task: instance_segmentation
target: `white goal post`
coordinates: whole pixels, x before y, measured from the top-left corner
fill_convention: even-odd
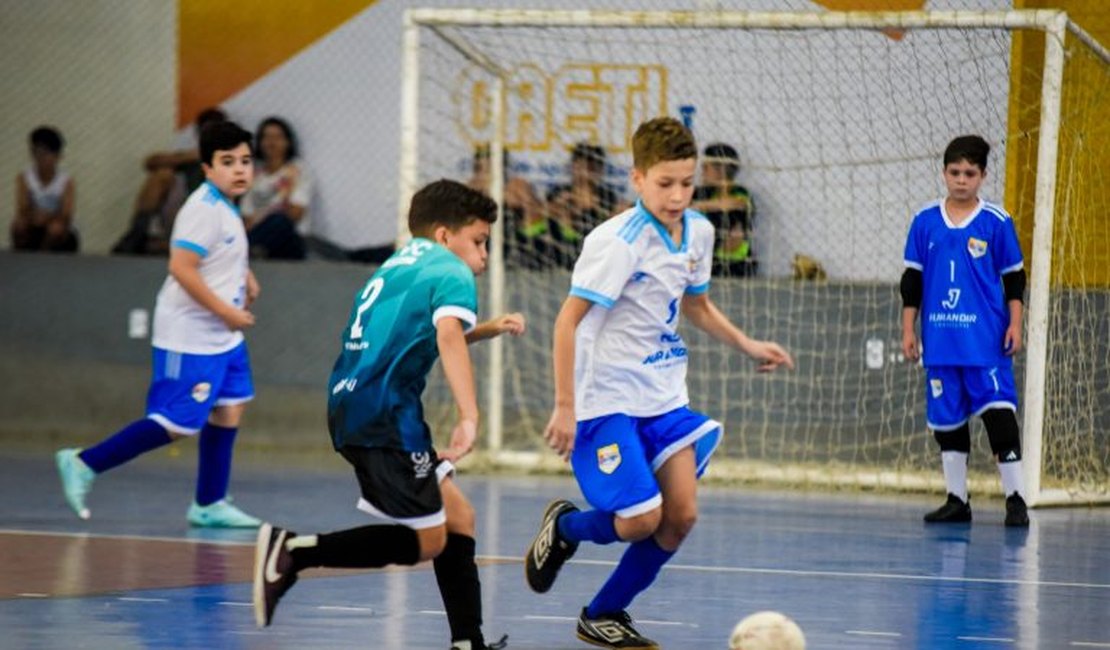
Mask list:
[[[758,278],[721,280],[726,307],[753,335],[783,339],[800,350],[797,374],[758,381],[741,361],[725,362],[718,346],[692,338],[691,398],[710,412],[733,407],[725,427],[741,431],[740,441],[722,452],[740,479],[755,476],[803,483],[911,489],[937,486],[939,464],[920,417],[924,394],[920,370],[896,362],[897,282],[903,237],[912,209],[937,195],[942,144],[962,132],[980,132],[993,143],[991,199],[1001,202],[1019,219],[1031,220],[1027,325],[1021,412],[1026,479],[1031,505],[1110,502],[1107,395],[1074,397],[1069,386],[1110,378],[1110,356],[1101,345],[1089,364],[1069,361],[1102,326],[1074,320],[1065,310],[1080,303],[1085,314],[1108,304],[1105,285],[1059,282],[1063,238],[1091,237],[1061,218],[1094,183],[1061,175],[1096,172],[1060,166],[1062,111],[1068,48],[1073,43],[1105,71],[1110,55],[1060,11],[801,12],[410,9],[404,15],[398,243],[407,241],[407,203],[419,185],[443,176],[465,180],[474,144],[486,143],[494,161],[511,154],[513,165],[491,165],[489,192],[502,205],[507,172],[541,185],[555,185],[569,146],[579,140],[609,140],[611,172],[627,171],[626,137],[633,117],[684,107],[699,140],[741,138],[744,163],[760,213],[755,242],[765,255]],[[485,307],[487,315],[524,308],[534,342],[491,340],[478,355],[490,451],[543,454],[539,434],[550,406],[550,325],[570,282],[566,269],[513,267],[514,222],[494,224]],[[1043,34],[1044,54],[1039,70],[1038,115],[1026,131],[1014,127],[1014,85],[1021,73],[1011,61],[1014,33]],[[789,253],[827,255],[828,284],[790,279]],[[831,209],[806,221],[790,222],[812,205],[878,205],[870,223]],[[1047,419],[1074,418],[1077,432],[1057,451]],[[1027,205],[1010,196],[1015,178],[1035,186]],[[1006,160],[1023,138],[1030,138],[1028,164]],[[997,492],[997,473],[980,464],[981,489]],[[614,93],[610,76],[639,74]],[[968,88],[967,108],[944,105]],[[781,75],[781,82],[760,73],[760,62]]]

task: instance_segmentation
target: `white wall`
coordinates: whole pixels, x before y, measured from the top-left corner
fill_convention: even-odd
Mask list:
[[[150,151],[169,147],[174,140],[176,4],[170,0],[119,1],[115,0],[1,0],[0,7],[0,218],[3,246],[9,246],[8,225],[14,211],[14,177],[29,164],[27,137],[32,129],[44,123],[60,128],[66,141],[62,164],[75,178],[77,186],[76,222],[81,230],[84,251],[104,252],[125,228],[142,178],[142,158]]]

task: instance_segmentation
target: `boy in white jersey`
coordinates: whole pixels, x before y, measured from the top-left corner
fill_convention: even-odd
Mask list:
[[[576,630],[580,639],[606,648],[656,648],[658,644],[638,634],[626,609],[636,595],[646,589],[692,529],[697,516],[696,483],[723,434],[719,423],[690,409],[685,381],[687,348],[677,329],[680,314],[716,339],[757,359],[760,372],[794,364],[789,354],[776,343],[751,339],[729,321],[708,298],[714,239],[714,226],[699,213],[688,209],[694,190],[697,149],[692,133],[674,118],[656,118],[640,125],[632,140],[634,167],[631,180],[640,198],[634,207],[607,220],[589,234],[573,272],[571,290],[556,319],[554,337],[555,408],[544,434],[549,446],[570,460],[584,497],[595,509],[583,512],[566,500],[550,503],[525,559],[527,580],[532,589],[542,593],[551,588],[559,568],[584,540],[596,543],[631,542],[614,572],[591,603],[582,609]]]
[[[914,326],[919,310],[926,372],[927,422],[940,446],[948,499],[941,507],[925,515],[925,522],[966,522],[972,520],[967,487],[967,465],[970,448],[969,419],[980,415],[998,463],[1006,506],[1005,525],[1023,527],[1029,524],[1023,489],[1020,436],[1016,416],[1017,401],[1011,359],[1021,348],[1025,275],[1022,255],[1012,220],[1000,206],[983,201],[977,194],[985,177],[990,147],[980,136],[970,135],[956,138],[947,146],[943,160],[948,196],[921,209],[912,220],[905,249],[905,270],[902,279],[902,351],[909,360],[919,359],[919,348]]]
[[[393,564],[408,565],[432,559],[449,626],[453,650],[484,650],[504,647],[505,639],[487,645],[482,632],[481,593],[475,558],[475,524],[473,508],[453,480],[453,463],[470,451],[476,439],[478,410],[468,344],[505,333],[522,334],[525,326],[522,314],[510,314],[478,324],[475,275],[485,271],[490,225],[497,219],[497,205],[482,193],[454,181],[442,180],[427,185],[412,197],[408,224],[414,238],[385,262],[355,296],[329,384],[328,421],[333,447],[353,468],[360,487],[359,509],[389,523],[362,526],[324,534],[299,534],[264,523],[257,536],[253,596],[257,626],[270,625],[278,601],[296,581],[298,572],[308,567],[377,568]],[[429,426],[424,420],[421,399],[426,377],[439,357],[459,412],[448,446],[437,453]]]
[[[261,522],[232,505],[227,495],[233,447],[241,415],[254,394],[250,365],[242,330],[254,324],[254,317],[247,309],[259,294],[259,286],[248,266],[248,247],[244,226],[234,200],[249,189],[253,175],[251,134],[230,121],[207,125],[199,139],[206,181],[188,199],[174,222],[168,275],[157,297],[153,328],[153,369],[145,416],[88,449],[62,449],[55,456],[68,505],[84,520],[91,516],[85,500],[95,477],[138,456],[183,437],[199,434],[199,462],[195,498],[186,515],[190,525],[202,527],[257,527]]]

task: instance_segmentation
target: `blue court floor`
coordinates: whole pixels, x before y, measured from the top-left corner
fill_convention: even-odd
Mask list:
[[[790,615],[804,629],[811,649],[911,648],[916,649],[1022,648],[1027,649],[1110,648],[1110,508],[1035,510],[1030,530],[1004,529],[1000,500],[974,499],[975,521],[969,525],[923,525],[920,515],[939,504],[940,496],[783,493],[746,489],[704,488],[700,494],[700,519],[692,536],[657,581],[630,609],[643,631],[669,649],[724,649],[731,626],[745,614],[770,608]],[[94,518],[82,523],[65,508],[50,452],[0,451],[0,648],[298,648],[444,649],[449,645],[447,626],[430,565],[374,572],[306,574],[280,604],[272,628],[256,630],[249,602],[253,532],[190,531],[183,517],[192,494],[194,447],[184,443],[179,450],[157,452],[99,478],[89,501]],[[462,474],[458,482],[477,508],[487,638],[510,633],[510,648],[585,649],[574,635],[574,619],[619,557],[622,547],[582,547],[548,595],[536,595],[525,588],[521,559],[546,503],[554,497],[580,498],[573,480],[556,477],[482,477]],[[305,468],[260,457],[243,457],[236,468],[232,489],[237,503],[250,512],[302,533],[344,528],[367,521],[354,507],[357,486],[340,458]]]

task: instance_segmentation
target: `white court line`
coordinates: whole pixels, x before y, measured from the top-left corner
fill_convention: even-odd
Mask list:
[[[158,603],[166,603],[170,600],[166,598],[155,598],[133,597],[118,597],[117,600],[127,602],[135,602]]]
[[[446,616],[446,612],[442,610],[418,610],[417,613],[427,615]]]
[[[221,601],[216,604],[223,606],[236,607],[252,607],[253,603],[249,602],[227,601]]]
[[[32,592],[25,592],[23,593],[17,593],[16,596],[26,598],[49,598],[51,594]]]
[[[1083,647],[1110,648],[1110,642],[1089,642],[1074,641],[1070,642],[1070,646]]]
[[[373,613],[374,610],[371,608],[351,606],[337,606],[321,605],[316,608],[322,610],[333,611],[356,612],[360,612]]]
[[[846,630],[844,634],[865,636],[886,637],[901,637],[902,633],[890,632],[873,631],[861,630]]]
[[[664,566],[662,570],[710,573],[728,573],[784,575],[803,577],[831,577],[977,584],[1023,585],[1041,587],[1056,587],[1101,590],[1110,590],[1110,584],[987,578],[860,572],[804,570],[673,564]],[[14,529],[0,529],[0,534],[13,534],[154,541],[227,546],[256,546],[254,541],[211,540],[123,535],[95,535],[87,533],[71,533]],[[523,562],[519,556],[478,555],[476,559],[482,561],[505,562]],[[616,561],[586,560],[570,560],[568,564],[591,566],[616,566]]]
[[[963,636],[956,636],[957,640],[968,641],[975,641],[997,643],[1006,643],[1010,644],[1014,643],[1014,639],[1010,638],[994,637]]]
[[[959,583],[982,584],[1025,585],[1043,587],[1060,587],[1105,590],[1110,590],[1110,584],[1025,580],[989,578],[977,578],[923,575],[861,572],[781,569],[673,564],[664,566],[662,570],[707,573],[732,573],[782,575],[805,577],[835,577]],[[590,566],[616,566],[617,562],[598,560],[571,560],[566,563]],[[500,556],[478,556],[481,560],[504,561],[514,559],[521,562],[520,558]]]
[[[563,622],[570,621],[574,622],[578,620],[577,617],[556,616],[538,615],[526,615],[522,617],[526,620],[554,621]]]

